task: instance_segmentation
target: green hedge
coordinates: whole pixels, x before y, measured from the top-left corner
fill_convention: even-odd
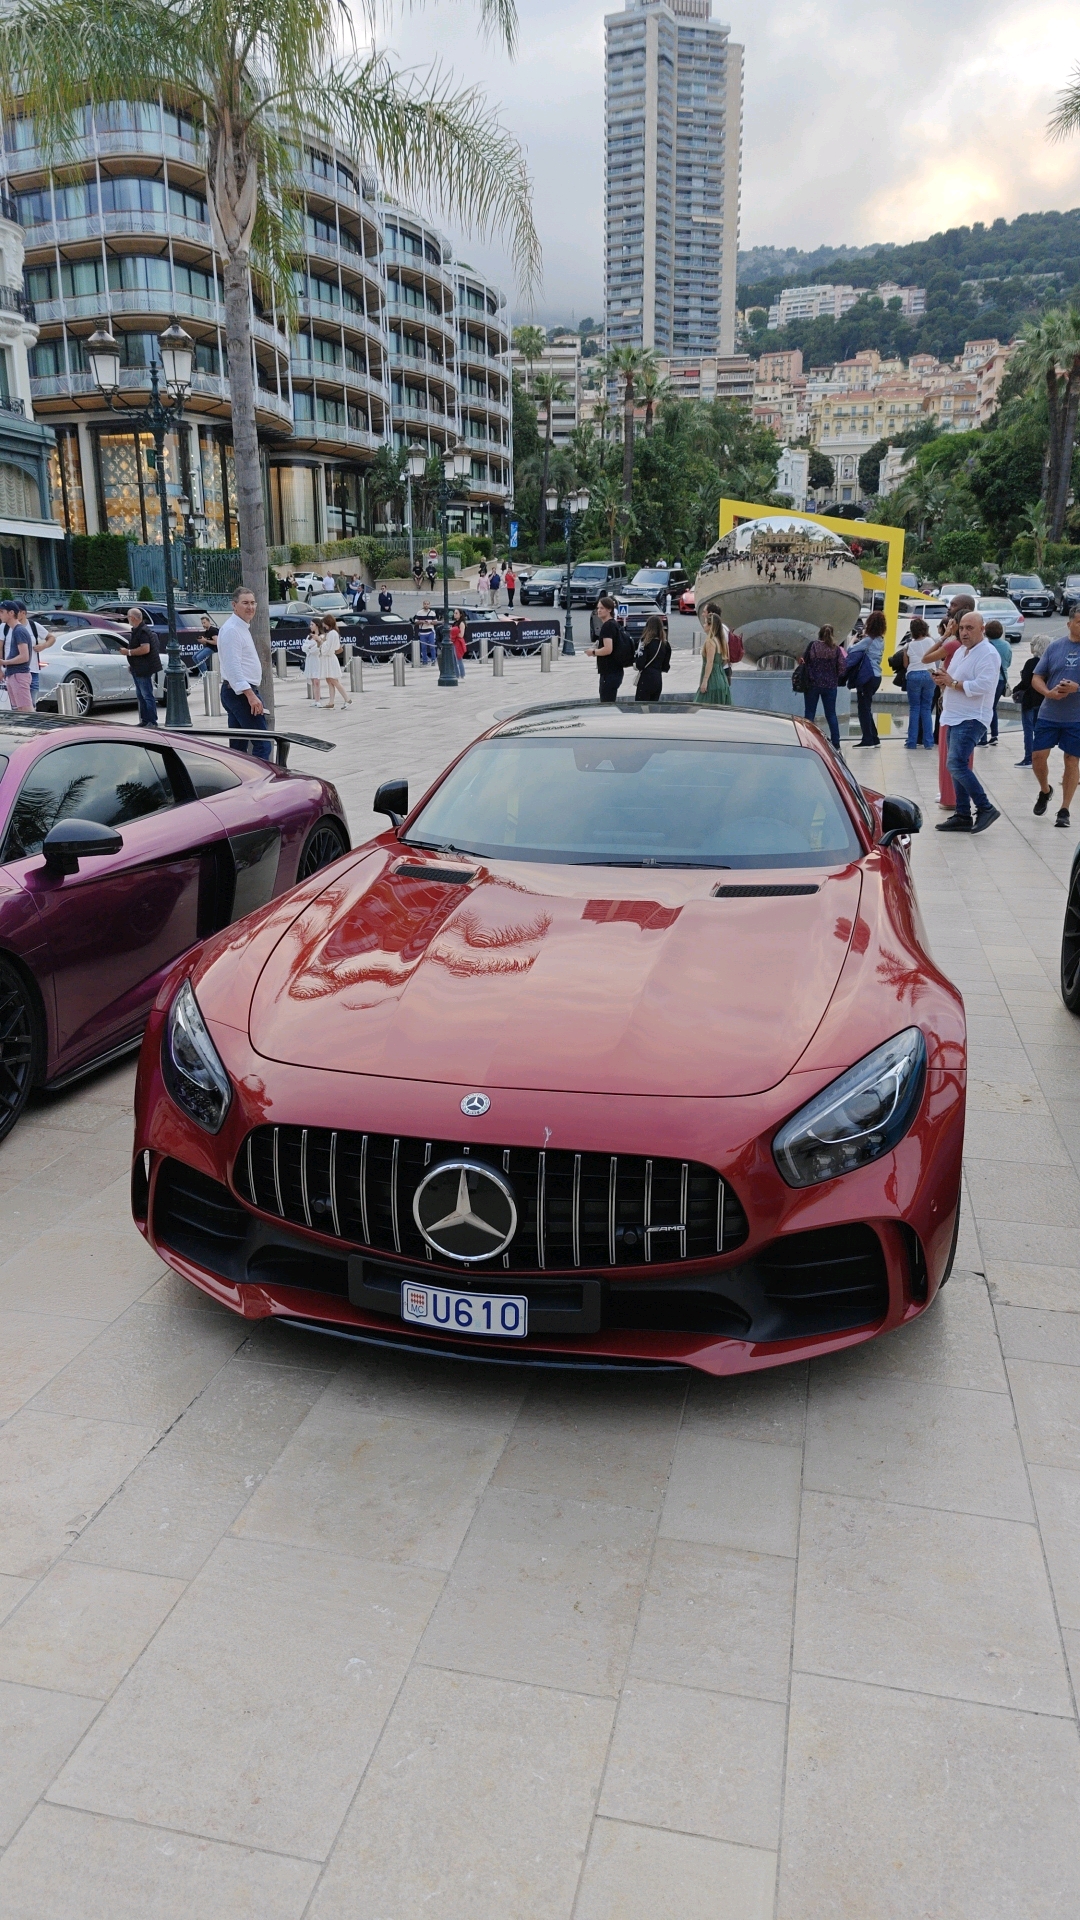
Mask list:
[[[70,540],[75,584],[79,588],[101,591],[115,591],[117,587],[129,585],[128,549],[130,544],[125,536],[101,533],[94,535],[76,535]]]

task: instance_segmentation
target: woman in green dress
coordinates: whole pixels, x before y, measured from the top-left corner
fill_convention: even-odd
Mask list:
[[[694,704],[727,706],[732,704],[728,669],[730,664],[727,634],[718,608],[711,608],[708,612],[702,652],[702,672],[699,687],[694,698]]]

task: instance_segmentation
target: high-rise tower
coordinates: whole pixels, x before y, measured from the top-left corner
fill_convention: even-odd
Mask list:
[[[624,12],[606,15],[606,122],[605,313],[608,346],[642,346],[668,357],[734,353],[741,158],[743,48],[729,41],[729,26],[711,18],[711,0],[627,0]]]

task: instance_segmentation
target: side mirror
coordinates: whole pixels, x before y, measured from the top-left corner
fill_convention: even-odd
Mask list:
[[[898,838],[918,833],[922,825],[922,813],[918,805],[912,801],[901,797],[887,796],[882,800],[881,813],[882,836],[878,844],[882,847],[890,846]]]
[[[383,782],[376,791],[372,811],[387,815],[395,827],[399,827],[409,811],[408,790],[408,781],[400,778]]]
[[[121,834],[113,828],[94,821],[69,818],[58,823],[46,836],[42,844],[46,870],[52,875],[62,876],[78,872],[80,858],[116,855],[122,851],[123,841]]]

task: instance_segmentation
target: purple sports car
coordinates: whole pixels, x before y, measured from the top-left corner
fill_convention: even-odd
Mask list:
[[[137,1045],[160,980],[178,956],[196,942],[269,901],[350,849],[342,804],[332,784],[252,757],[196,733],[152,731],[29,714],[0,716],[0,1139],[13,1127],[33,1087],[57,1088]]]

